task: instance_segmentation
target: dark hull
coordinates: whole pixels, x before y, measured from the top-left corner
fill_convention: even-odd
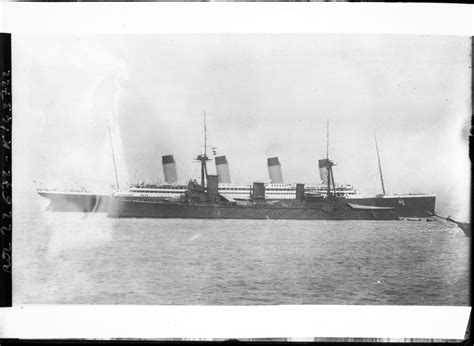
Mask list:
[[[37,193],[42,197],[48,199],[50,202],[47,208],[48,211],[61,212],[107,212],[110,199],[110,197],[105,195],[100,195],[69,193],[45,192],[42,191]]]
[[[397,208],[400,217],[426,217],[435,214],[435,196],[409,196],[407,197],[373,197],[348,199],[348,201],[354,203],[365,206],[384,207],[390,207]],[[110,197],[105,195],[94,195],[86,194],[82,195],[74,194],[48,192],[38,192],[41,196],[50,200],[50,204],[47,210],[56,211],[89,212],[107,212]]]
[[[184,218],[207,219],[283,219],[306,220],[391,220],[398,219],[398,214],[396,210],[367,210],[353,209],[344,202],[330,205],[324,202],[320,203],[299,203],[285,202],[285,205],[270,205],[266,204],[246,205],[210,204],[193,204],[173,202],[154,202],[135,200],[128,200],[117,198],[112,198],[109,204],[108,216],[115,218]]]
[[[427,217],[433,215],[435,212],[435,208],[436,196],[387,196],[385,197],[379,197],[359,198],[349,199],[349,201],[360,205],[382,207],[393,207],[398,209],[400,217]]]

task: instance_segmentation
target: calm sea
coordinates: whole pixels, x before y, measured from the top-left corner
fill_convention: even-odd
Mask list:
[[[14,304],[161,304],[210,305],[307,304],[330,304],[469,305],[470,241],[458,228],[445,222],[407,221],[332,221],[220,220],[144,219],[108,219],[105,214],[46,213],[40,208],[15,208],[14,214],[13,252],[14,256],[13,294]]]

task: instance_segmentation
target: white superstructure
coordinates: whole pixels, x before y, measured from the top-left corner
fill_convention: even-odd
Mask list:
[[[112,192],[112,196],[131,197],[169,198],[178,198],[184,196],[187,186],[183,185],[166,184],[160,185],[134,185],[128,188],[122,189],[116,189]],[[265,186],[265,199],[296,199],[296,184],[292,183],[282,184],[277,184],[267,183]],[[242,184],[222,183],[218,185],[220,194],[235,199],[249,199],[251,196],[252,184]],[[337,184],[335,190],[337,196],[351,198],[360,196],[351,184]],[[323,184],[309,184],[305,186],[305,193],[320,194],[325,197],[327,193],[327,187]]]
[[[138,184],[139,185],[134,185],[128,188],[114,189],[112,192],[112,197],[137,197],[172,198],[178,198],[184,196],[187,186],[183,185],[179,185],[169,184],[158,185]]]

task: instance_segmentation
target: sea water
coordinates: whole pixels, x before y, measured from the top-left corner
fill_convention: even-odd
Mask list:
[[[112,219],[103,214],[63,213],[47,212],[40,208],[18,208],[14,209],[13,246],[13,304],[137,304],[220,305],[307,304],[446,305],[469,305],[470,257],[470,241],[457,226],[441,221],[307,221],[285,220],[203,220],[181,219]]]

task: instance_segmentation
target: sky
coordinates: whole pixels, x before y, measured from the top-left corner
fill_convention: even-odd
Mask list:
[[[466,218],[469,210],[470,186],[470,164],[468,148],[471,114],[471,42],[469,37],[396,35],[305,34],[162,34],[158,35],[109,35],[13,36],[12,41],[13,69],[13,156],[14,196],[33,196],[37,187],[66,188],[84,187],[103,193],[115,182],[108,128],[109,123],[121,187],[136,181],[164,181],[160,156],[171,154],[176,158],[179,182],[198,177],[198,164],[193,160],[203,149],[203,112],[207,114],[208,144],[217,148],[217,153],[228,157],[232,182],[269,181],[265,160],[272,156],[279,156],[285,182],[319,182],[317,160],[326,156],[326,125],[329,120],[329,157],[337,163],[334,171],[336,182],[352,184],[364,195],[382,193],[373,133],[376,129],[386,193],[436,193],[438,211]]]

